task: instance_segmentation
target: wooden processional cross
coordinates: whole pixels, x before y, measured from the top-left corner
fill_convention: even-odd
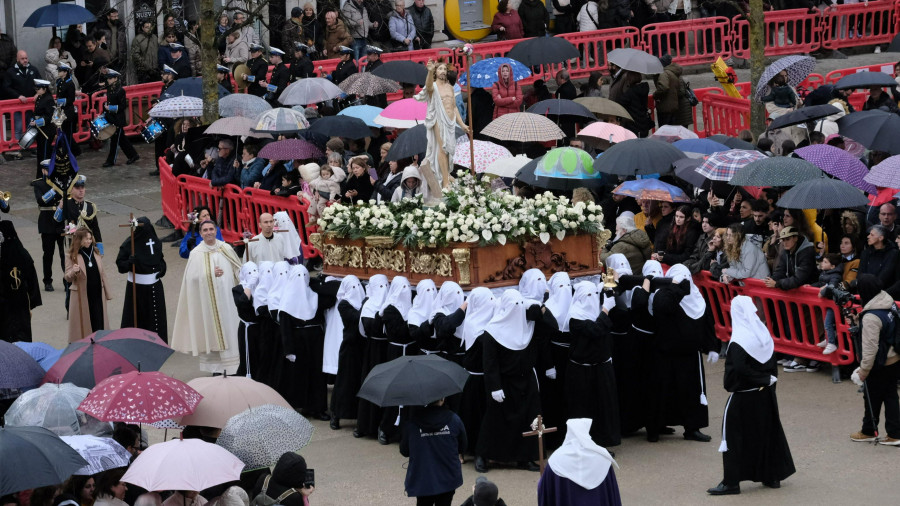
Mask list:
[[[545,467],[543,441],[543,434],[555,432],[557,431],[557,427],[548,428],[544,426],[543,422],[542,415],[538,415],[531,425],[532,431],[522,433],[523,437],[537,436],[539,451],[539,458],[540,474],[542,477]]]
[[[252,238],[244,239],[236,241],[230,244],[233,246],[238,246],[245,245],[244,258],[245,262],[249,261],[249,242],[258,242],[260,238],[254,237]],[[284,233],[289,231],[284,229],[274,229],[273,232],[276,233]]]
[[[132,280],[132,294],[133,316],[133,327],[137,328],[138,326],[136,291],[137,282],[136,277],[136,268],[133,262],[131,266]],[[135,253],[135,228],[144,225],[135,220],[133,213],[129,213],[129,224],[120,224],[119,227],[130,227],[130,234],[131,256],[134,257]],[[149,246],[152,254],[156,243],[151,237],[146,244]]]

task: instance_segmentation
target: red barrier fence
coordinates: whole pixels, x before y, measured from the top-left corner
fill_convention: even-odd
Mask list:
[[[884,0],[861,3],[830,6],[823,11],[822,46],[826,49],[837,49],[854,46],[890,43],[897,32],[896,2]]]
[[[881,64],[841,69],[829,72],[824,78],[824,84],[834,84],[842,78],[855,73],[867,71],[876,72],[883,72],[889,75],[894,75],[893,63],[887,63],[885,64]]]
[[[672,56],[673,62],[683,65],[691,65],[715,62],[720,57],[726,59],[731,56],[732,25],[730,20],[724,16],[698,19],[649,24],[640,29],[643,49],[649,53],[658,55],[667,53]]]
[[[737,137],[741,130],[750,128],[750,100],[743,98],[737,98],[721,94],[708,94],[701,103],[703,126],[701,131],[695,122],[695,130],[699,136],[704,137],[714,134],[724,134],[730,136]]]
[[[770,56],[808,53],[821,49],[823,36],[821,15],[817,10],[811,13],[805,9],[788,9],[790,10],[768,11],[764,13],[765,31],[765,55]],[[734,56],[745,59],[750,58],[749,39],[749,21],[740,17],[735,17],[732,21],[733,30],[732,35],[734,43]]]

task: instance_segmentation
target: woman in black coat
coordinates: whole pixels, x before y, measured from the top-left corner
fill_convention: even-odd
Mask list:
[[[658,260],[667,264],[672,265],[686,261],[694,253],[694,249],[698,238],[702,232],[700,224],[691,218],[691,211],[690,207],[686,205],[682,205],[675,212],[670,231],[666,235],[664,253],[663,258],[659,258]]]
[[[368,172],[368,157],[364,156],[355,157],[350,160],[350,173],[342,185],[341,190],[341,202],[348,204],[354,204],[358,202],[366,202],[372,197],[375,182]]]

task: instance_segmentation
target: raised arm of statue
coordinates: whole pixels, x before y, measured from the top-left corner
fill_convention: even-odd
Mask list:
[[[427,95],[431,96],[433,89],[433,85],[435,78],[435,73],[437,66],[436,62],[429,60],[426,66],[428,72],[424,89]]]

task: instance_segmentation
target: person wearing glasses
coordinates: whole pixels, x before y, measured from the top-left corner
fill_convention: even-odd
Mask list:
[[[200,162],[201,171],[202,177],[210,180],[210,188],[223,187],[228,184],[236,183],[236,171],[234,167],[234,144],[232,140],[226,138],[218,141],[217,156],[214,160],[210,155]]]

